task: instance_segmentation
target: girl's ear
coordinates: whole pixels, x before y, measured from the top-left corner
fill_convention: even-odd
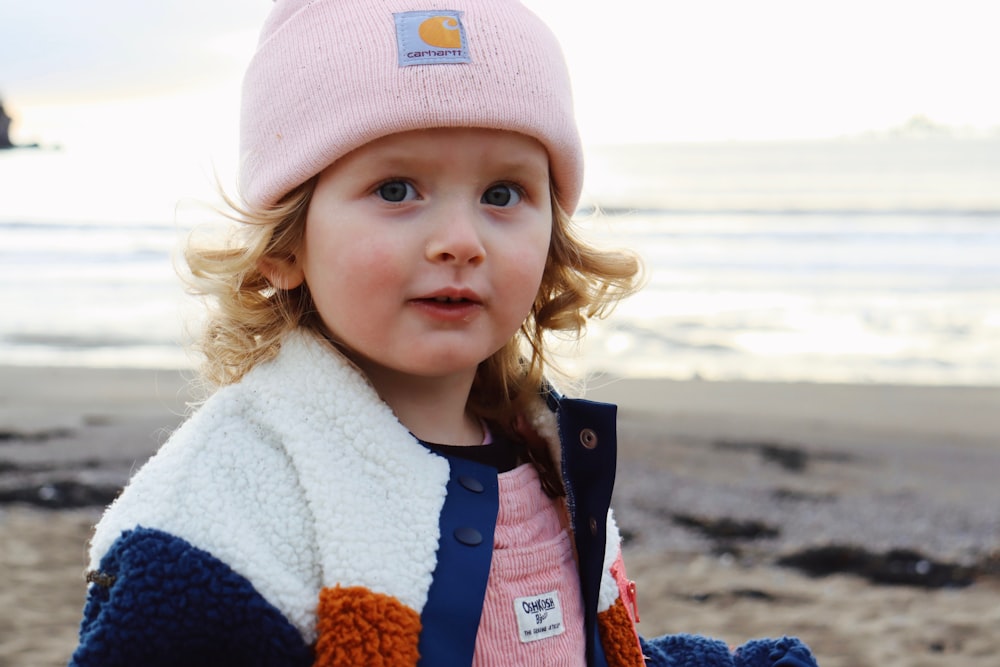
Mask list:
[[[284,290],[295,289],[304,282],[304,273],[294,256],[286,258],[269,257],[265,256],[258,261],[257,268],[268,281],[273,288]]]

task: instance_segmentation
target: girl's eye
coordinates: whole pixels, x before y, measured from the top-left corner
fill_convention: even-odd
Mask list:
[[[404,181],[395,180],[384,183],[377,188],[377,195],[387,202],[398,203],[415,199],[417,195],[415,188],[410,184]]]
[[[521,200],[521,194],[513,187],[506,184],[497,184],[487,189],[482,196],[481,203],[493,206],[506,207],[516,204]]]

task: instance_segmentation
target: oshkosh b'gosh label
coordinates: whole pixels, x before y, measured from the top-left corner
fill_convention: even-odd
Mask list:
[[[396,28],[398,60],[400,67],[427,64],[444,64],[471,63],[466,34],[462,21],[462,12],[451,10],[431,10],[394,13]]]
[[[517,598],[514,602],[516,616],[518,621],[519,636],[521,643],[527,643],[559,635],[564,632],[563,614],[558,591],[546,593],[534,596]]]

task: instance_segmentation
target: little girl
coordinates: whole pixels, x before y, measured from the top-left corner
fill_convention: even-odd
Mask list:
[[[239,235],[224,249],[188,248],[195,284],[214,306],[202,342],[206,377],[219,387],[134,478],[98,524],[91,546],[88,599],[73,665],[364,665],[672,665],[815,666],[808,649],[794,639],[753,641],[731,653],[724,644],[695,635],[639,639],[635,592],[621,562],[620,538],[609,509],[615,470],[615,406],[562,397],[543,380],[547,331],[580,333],[587,317],[601,315],[633,288],[639,265],[630,254],[596,252],[575,237],[569,219],[581,192],[582,152],[573,117],[569,80],[556,40],[517,0],[277,0],[244,83]]]

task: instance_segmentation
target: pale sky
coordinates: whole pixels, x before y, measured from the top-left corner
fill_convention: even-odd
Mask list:
[[[996,85],[1000,43],[995,34],[997,5],[993,0],[843,0],[822,2],[799,0],[616,0],[612,2],[525,0],[559,35],[571,67],[581,129],[588,143],[679,140],[775,139],[836,136],[898,125],[919,114],[941,123],[982,127],[1000,126],[1000,86]],[[271,0],[171,0],[165,3],[124,0],[21,2],[5,0],[0,9],[0,93],[19,117],[18,137],[63,142],[46,132],[55,123],[47,106],[155,97],[168,110],[183,97],[199,105],[218,95],[200,124],[196,116],[177,120],[203,126],[236,117],[235,89]],[[48,110],[35,119],[39,106]]]
[[[1000,127],[1000,86],[996,85],[1000,51],[993,0],[752,0],[575,0],[525,0],[560,36],[574,83],[578,121],[586,145],[672,141],[767,140],[834,137],[895,127],[920,114],[942,124],[983,129]],[[0,159],[1,216],[12,219],[134,219],[144,215],[168,220],[178,199],[214,197],[215,178],[227,186],[235,182],[239,83],[272,0],[173,0],[157,2],[130,0],[20,0],[0,0],[0,96],[15,119],[13,140],[63,146],[60,155],[24,152]]]

